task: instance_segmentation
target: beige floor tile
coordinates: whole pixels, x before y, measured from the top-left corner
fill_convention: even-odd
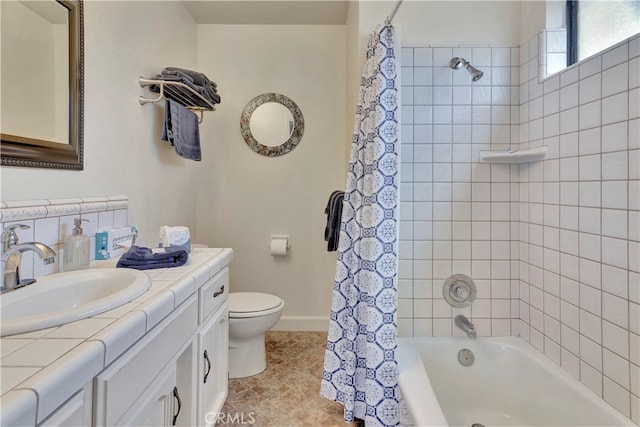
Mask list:
[[[251,377],[229,380],[229,393],[222,412],[228,415],[225,422],[218,422],[217,427],[255,426],[266,427],[355,427],[355,423],[346,423],[343,418],[343,407],[338,403],[330,401],[320,396],[320,385],[327,334],[323,332],[292,332],[270,331],[266,335],[267,369],[259,374]]]

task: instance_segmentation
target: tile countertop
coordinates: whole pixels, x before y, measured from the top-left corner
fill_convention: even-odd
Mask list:
[[[0,338],[0,411],[2,425],[13,425],[10,420],[33,420],[32,426],[39,423],[142,337],[233,259],[233,250],[226,248],[193,248],[187,263],[181,267],[146,270],[152,281],[150,289],[139,297],[128,303],[114,309],[89,318],[56,327]],[[100,262],[93,262],[92,267],[100,267]]]

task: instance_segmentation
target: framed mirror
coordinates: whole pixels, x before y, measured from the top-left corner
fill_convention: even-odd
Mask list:
[[[0,2],[1,14],[1,61],[2,67],[1,126],[1,165],[11,166],[83,170],[83,93],[84,89],[83,36],[83,0],[46,0],[28,1],[12,0]]]
[[[291,99],[284,95],[276,93],[264,93],[252,99],[243,110],[240,123],[242,135],[247,145],[258,154],[271,157],[284,155],[294,149],[300,141],[304,132],[304,118],[299,108]]]

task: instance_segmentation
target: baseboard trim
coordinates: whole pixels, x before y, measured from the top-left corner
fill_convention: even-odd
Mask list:
[[[279,331],[328,331],[329,320],[328,317],[320,316],[282,316],[278,323],[270,330]]]

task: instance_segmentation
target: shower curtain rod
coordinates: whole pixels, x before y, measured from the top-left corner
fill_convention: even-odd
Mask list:
[[[391,14],[391,15],[386,18],[385,23],[386,25],[390,25],[398,10],[403,0],[398,0],[398,1],[393,10]]]

